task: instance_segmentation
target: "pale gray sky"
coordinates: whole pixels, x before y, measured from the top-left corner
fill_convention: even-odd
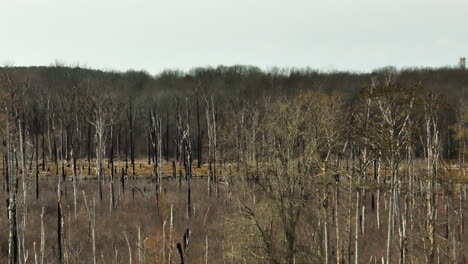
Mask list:
[[[193,67],[240,64],[255,65],[267,70],[270,66],[288,67],[309,67],[327,70],[331,69],[365,71],[387,65],[404,66],[443,66],[456,64],[459,56],[468,56],[468,0],[256,0],[238,0],[234,1],[212,0],[163,0],[0,0],[0,64],[9,61],[17,65],[49,65],[57,60],[70,64],[79,64],[94,68],[119,70],[144,69],[151,73],[156,73],[167,68],[187,70]]]

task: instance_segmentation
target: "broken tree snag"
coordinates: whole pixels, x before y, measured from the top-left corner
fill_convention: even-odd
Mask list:
[[[179,243],[177,243],[177,247],[179,255],[181,260],[181,264],[184,264],[186,259],[186,253],[189,245],[190,239],[189,241],[191,232],[190,229],[187,228],[183,236],[183,244]]]
[[[61,164],[62,176],[62,180],[65,181],[66,181],[66,174],[65,169],[64,165],[65,167],[63,160]]]
[[[190,240],[191,230],[188,228],[187,228],[185,233],[183,237],[184,246],[183,250],[184,248],[184,255],[187,250],[189,245]]]
[[[121,180],[120,178],[121,184],[122,194],[125,194],[125,169],[123,168],[121,168]]]
[[[187,213],[187,218],[190,218],[191,216],[191,182],[190,184],[191,180],[189,178],[187,181],[187,206],[186,211],[187,209],[186,215]]]
[[[177,243],[177,247],[178,251],[181,261],[180,263],[182,264],[186,263],[184,261],[184,255],[182,247],[180,243]]]
[[[61,209],[62,211],[61,202],[61,180],[62,179],[58,178],[57,187],[57,246],[58,250],[57,263],[61,264],[63,259],[62,246],[63,241],[62,240],[62,214]]]

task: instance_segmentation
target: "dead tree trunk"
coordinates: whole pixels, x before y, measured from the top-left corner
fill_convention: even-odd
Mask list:
[[[128,175],[128,136],[127,127],[125,130],[125,175]]]
[[[201,168],[202,162],[202,136],[200,126],[200,112],[198,87],[196,90],[196,101],[197,121],[197,167],[200,168]]]
[[[111,143],[110,154],[110,163],[111,167],[110,172],[110,181],[109,185],[110,189],[110,211],[111,213],[115,205],[114,183],[114,178],[115,174],[114,167],[114,130],[113,132],[114,125],[112,124],[110,128],[110,139]]]
[[[134,124],[133,105],[133,98],[129,98],[129,108],[127,112],[127,116],[129,124],[130,136],[130,154],[132,169],[132,174],[135,175],[135,149],[133,137],[134,133]]]
[[[167,110],[166,115],[166,124],[165,139],[164,146],[165,152],[165,156],[166,162],[169,162],[169,113]]]
[[[179,101],[180,100],[176,99],[176,121],[177,129],[176,148],[176,158],[179,164],[179,177],[182,178],[182,162],[183,157],[182,153],[183,143],[183,134],[182,121],[180,112]]]
[[[187,218],[191,218],[191,188],[192,168],[191,143],[190,122],[189,123],[190,115],[190,111],[188,103],[188,99],[186,97],[186,122],[185,129],[183,132],[183,137],[182,139],[184,147],[184,151],[186,156],[184,157],[185,161],[184,163],[185,165],[185,174],[187,185]]]
[[[62,215],[61,194],[61,178],[57,177],[58,182],[57,183],[57,248],[58,252],[57,261],[60,264],[63,262],[63,244],[62,236],[63,238],[62,229]]]
[[[91,133],[92,135],[92,130],[91,123],[88,128],[88,139],[87,144],[88,149],[87,153],[88,171],[88,175],[91,175],[91,165],[92,147],[92,141]]]
[[[156,177],[156,188],[158,193],[161,193],[162,187],[161,163],[162,161],[162,132],[161,134],[162,127],[162,123],[161,118],[158,117],[155,112],[149,110],[150,115],[149,132],[150,137],[153,149],[155,152],[154,154],[153,171]]]
[[[427,247],[426,254],[426,261],[433,263],[435,260],[436,242],[435,238],[436,216],[436,194],[435,189],[436,185],[437,175],[439,157],[438,134],[437,125],[433,116],[429,114],[426,119],[426,145],[428,178],[426,184],[426,206],[427,210],[426,215]]]
[[[18,246],[17,205],[17,199],[18,181],[16,173],[11,156],[12,148],[8,139],[3,141],[6,168],[5,169],[5,176],[7,183],[7,191],[8,199],[7,197],[8,219],[9,232],[8,241],[8,264],[14,264],[18,263]],[[8,132],[10,128],[8,120],[6,126]]]

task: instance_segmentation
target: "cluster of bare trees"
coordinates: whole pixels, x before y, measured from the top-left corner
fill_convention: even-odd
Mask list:
[[[219,231],[230,240],[223,240],[222,257],[232,263],[360,263],[365,261],[391,263],[449,262],[454,263],[465,261],[464,203],[466,199],[467,107],[463,97],[457,105],[447,106],[442,95],[424,89],[421,83],[405,83],[394,77],[374,78],[356,93],[350,94],[306,90],[278,97],[255,100],[238,96],[225,98],[203,89],[202,82],[187,96],[175,96],[167,103],[158,98],[139,98],[121,95],[113,79],[101,79],[101,75],[82,78],[71,73],[49,80],[50,90],[41,90],[27,80],[20,80],[9,72],[1,72],[0,89],[3,189],[7,203],[9,263],[32,263],[26,236],[29,206],[41,204],[43,179],[52,178],[57,192],[56,207],[56,262],[71,263],[71,236],[64,231],[68,223],[63,198],[68,182],[72,185],[74,221],[78,218],[83,204],[92,242],[93,260],[96,264],[96,207],[105,202],[110,214],[124,201],[126,180],[140,176],[147,164],[151,167],[148,179],[154,187],[157,220],[162,222],[162,259],[164,263],[190,262],[187,248],[190,235],[189,223],[200,218],[193,187],[196,172],[206,180],[206,197],[232,209],[225,211],[229,216]],[[172,182],[177,183],[179,196],[184,196],[182,243],[174,237],[173,204],[170,208],[169,236],[166,236],[167,210],[163,205],[168,203],[166,188]],[[86,195],[79,185],[85,178],[96,179],[96,196]],[[39,258],[34,248],[34,261],[44,263],[43,226]],[[137,246],[140,263],[146,258],[140,232]],[[149,202],[143,190],[132,188],[132,199],[140,193],[147,207]],[[205,261],[209,260],[210,235],[205,234]],[[130,262],[133,248],[125,232]],[[454,117],[453,121],[442,120],[448,110]],[[146,150],[148,162],[142,162]],[[120,183],[116,186],[116,178],[120,173]]]
[[[446,106],[438,95],[425,91],[420,84],[403,84],[390,77],[380,81],[375,79],[350,101],[344,101],[342,96],[308,92],[254,109],[237,111],[239,118],[232,118],[236,126],[246,128],[231,135],[231,140],[241,161],[240,174],[247,177],[248,186],[238,198],[239,214],[234,226],[238,230],[233,237],[248,242],[241,245],[233,243],[232,255],[245,260],[270,263],[361,263],[365,261],[388,263],[434,263],[438,262],[457,263],[466,261],[464,235],[464,204],[466,199],[465,166],[463,160],[456,164],[442,158],[441,136],[444,132],[439,120],[440,113]],[[466,121],[462,121],[452,127],[457,131],[458,154],[461,161],[465,151]],[[256,141],[249,141],[252,129],[258,132]],[[365,242],[372,238],[372,243]]]

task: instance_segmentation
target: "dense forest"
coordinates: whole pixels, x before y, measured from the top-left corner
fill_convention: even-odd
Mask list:
[[[421,83],[425,90],[434,92],[443,97],[443,101],[454,107],[467,98],[468,75],[465,70],[458,68],[448,68],[406,69],[398,71],[392,67],[384,67],[371,73],[323,72],[310,69],[287,69],[273,68],[266,72],[252,66],[219,66],[215,68],[196,68],[187,72],[167,70],[155,76],[141,71],[130,71],[122,73],[100,71],[76,67],[66,67],[57,62],[55,66],[43,67],[12,67],[0,69],[4,79],[9,78],[17,87],[21,87],[24,98],[23,104],[27,104],[29,113],[25,118],[31,120],[35,110],[38,117],[38,131],[43,127],[46,131],[50,120],[49,116],[54,112],[66,112],[70,115],[77,115],[82,118],[67,118],[65,137],[74,138],[72,126],[89,124],[83,114],[83,107],[90,104],[89,100],[97,95],[107,97],[121,109],[114,118],[115,124],[123,129],[128,126],[124,112],[129,109],[131,104],[135,124],[132,138],[136,138],[136,155],[144,155],[146,145],[141,143],[147,135],[148,108],[156,107],[159,116],[167,122],[175,121],[176,105],[182,106],[187,97],[191,110],[198,101],[199,112],[204,105],[204,97],[214,97],[216,105],[220,113],[234,109],[239,102],[245,102],[251,104],[262,104],[265,98],[273,99],[285,96],[293,96],[302,91],[319,91],[326,94],[339,93],[349,97],[370,83],[373,78],[381,79],[390,74],[397,76],[399,82],[411,84]],[[453,107],[446,114],[447,122],[454,123]],[[169,139],[169,152],[174,152],[173,139]],[[174,126],[170,124],[168,133],[174,134]],[[201,128],[204,132],[206,124],[200,124]],[[195,117],[203,123],[205,118]],[[190,118],[190,122],[195,122],[195,118]],[[54,115],[61,120],[65,118]]]
[[[154,76],[142,71],[112,72],[57,65],[46,67],[0,67],[0,131],[2,163],[1,194],[6,203],[2,203],[0,260],[9,263],[234,263],[461,263],[468,261],[468,244],[465,227],[468,222],[465,212],[468,187],[466,168],[468,129],[468,70],[464,68],[419,68],[398,70],[388,66],[370,73],[324,72],[308,69],[262,69],[244,65],[196,68],[186,72],[168,70]]]

